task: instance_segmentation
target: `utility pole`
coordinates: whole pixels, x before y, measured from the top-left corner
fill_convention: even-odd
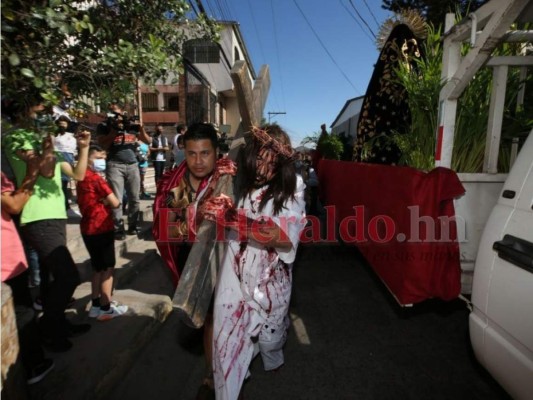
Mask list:
[[[268,121],[270,125],[271,116],[274,115],[286,114],[286,112],[268,112]]]

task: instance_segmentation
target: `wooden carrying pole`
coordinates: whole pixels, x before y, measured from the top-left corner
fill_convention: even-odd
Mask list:
[[[212,298],[216,282],[217,272],[222,262],[226,246],[225,242],[217,240],[217,228],[215,223],[205,219],[199,227],[196,240],[192,247],[181,276],[172,301],[174,306],[184,323],[194,328],[200,328],[204,323]],[[233,181],[231,175],[221,175],[215,187],[213,197],[224,194],[233,199]]]
[[[217,228],[214,222],[204,220],[199,227],[196,242],[193,244],[173,299],[173,304],[184,322],[191,327],[198,328],[202,326],[210,305],[216,281],[217,272],[225,252],[225,243],[216,240]],[[248,67],[244,60],[238,60],[234,65],[230,73],[234,84],[241,116],[241,133],[249,131],[252,126],[258,126],[265,106],[270,84],[269,68],[265,64],[261,69],[259,77],[253,86]],[[217,196],[222,193],[233,199],[233,186],[232,175],[222,175],[217,183],[213,196]],[[232,149],[238,150],[238,148],[245,140],[233,140]]]

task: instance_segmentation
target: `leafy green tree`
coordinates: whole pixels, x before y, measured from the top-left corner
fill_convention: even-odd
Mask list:
[[[345,150],[344,144],[338,135],[328,134],[325,128],[324,124],[321,132],[316,132],[303,138],[300,143],[302,145],[310,144],[314,144],[316,149],[320,153],[323,158],[329,159],[340,160],[342,155]]]
[[[331,134],[327,134],[320,139],[317,146],[317,150],[319,151],[323,158],[327,159],[340,160],[344,150],[344,147],[342,142],[338,135]]]
[[[317,146],[320,135],[320,132],[314,132],[314,133],[305,137],[301,140],[300,145],[312,144],[316,147]]]
[[[56,103],[67,90],[75,97],[87,96],[103,103],[113,98],[125,98],[132,93],[137,79],[148,85],[179,72],[182,66],[181,47],[185,40],[197,37],[217,38],[217,28],[213,22],[202,17],[190,22],[187,18],[189,7],[185,0],[116,0],[84,1],[56,0],[4,0],[2,4],[2,93],[6,96],[29,102],[40,96],[50,103]]]
[[[450,12],[455,13],[459,12],[461,15],[465,15],[469,12],[475,11],[477,9],[482,5],[488,2],[488,0],[382,0],[382,7],[383,9],[398,13],[403,10],[410,9],[418,10],[428,23],[432,23],[436,27],[444,24],[445,18],[445,14]]]

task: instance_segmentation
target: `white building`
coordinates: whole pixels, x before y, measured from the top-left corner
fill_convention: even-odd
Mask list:
[[[179,76],[179,82],[175,84],[164,83],[158,84],[154,87],[141,86],[143,120],[146,125],[153,125],[157,123],[168,125],[179,123],[189,124],[200,121],[215,123],[231,137],[235,135],[241,120],[234,86],[230,73],[235,61],[244,60],[247,66],[252,88],[257,78],[251,61],[237,22],[227,21],[218,21],[221,28],[219,43],[201,39],[192,39],[184,43],[182,52],[184,63],[184,73]]]
[[[330,126],[331,132],[333,134],[339,135],[343,134],[352,141],[357,137],[357,126],[361,109],[363,104],[364,96],[360,96],[347,100],[338,115]]]

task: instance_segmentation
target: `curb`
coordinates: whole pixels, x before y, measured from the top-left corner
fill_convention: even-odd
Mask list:
[[[114,299],[129,306],[128,314],[112,320],[103,322],[88,318],[87,310],[90,306],[91,290],[91,282],[86,282],[78,286],[74,295],[77,300],[72,309],[66,311],[72,315],[70,319],[85,323],[89,322],[92,326],[92,330],[82,336],[70,339],[74,345],[72,349],[65,353],[51,353],[46,356],[55,360],[56,367],[43,382],[30,386],[30,395],[32,399],[59,399],[102,400],[107,398],[129,371],[146,345],[151,341],[173,310],[170,298],[167,294],[147,294],[162,291],[145,289],[137,290],[127,288],[116,290],[113,295]],[[125,264],[116,271],[116,286],[124,287],[137,278],[139,282],[159,280],[164,276],[164,267],[158,253],[150,249],[131,262],[127,269]]]

